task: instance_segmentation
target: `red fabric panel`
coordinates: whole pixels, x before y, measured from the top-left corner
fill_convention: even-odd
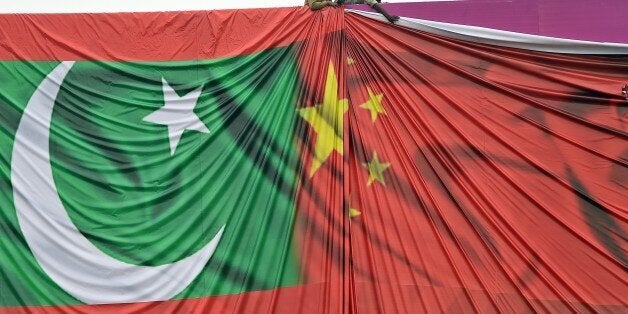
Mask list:
[[[284,46],[307,38],[316,33],[324,33],[330,26],[338,29],[342,25],[336,24],[323,25],[324,17],[329,14],[339,14],[337,11],[326,10],[317,15],[311,14],[307,6],[298,8],[260,9],[184,12],[92,14],[38,14],[0,15],[0,60],[96,60],[153,61],[208,59],[252,53],[276,46]]]
[[[627,213],[626,176],[626,101],[620,93],[628,68],[625,58],[575,57],[492,47],[450,40],[377,22],[357,15],[350,15],[346,18],[348,55],[355,61],[346,68],[350,101],[350,152],[349,159],[350,203],[363,213],[353,219],[350,230],[352,259],[355,279],[355,301],[358,309],[400,312],[427,311],[537,311],[600,310],[599,306],[626,306],[626,226]],[[390,167],[383,171],[384,184],[378,182],[368,185],[369,173],[363,164],[372,160],[374,152]],[[359,106],[369,100],[368,88],[381,97],[384,111],[374,123],[369,111]]]
[[[160,302],[153,302],[126,304],[63,306],[1,308],[0,313],[24,313],[41,314],[70,313],[90,313],[109,314],[132,313],[234,313],[318,313],[329,311],[325,309],[330,304],[319,300],[329,300],[326,296],[333,296],[330,292],[331,287],[327,284],[322,283],[293,287],[287,287],[270,290],[204,298],[179,300]]]

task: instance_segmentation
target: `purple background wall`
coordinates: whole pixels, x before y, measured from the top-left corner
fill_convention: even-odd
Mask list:
[[[606,42],[628,43],[628,0],[464,0],[462,1],[402,3],[396,3],[384,4],[386,8],[392,13],[402,16],[460,24],[479,26],[545,36]],[[362,10],[371,9],[364,5],[358,5],[349,7]]]

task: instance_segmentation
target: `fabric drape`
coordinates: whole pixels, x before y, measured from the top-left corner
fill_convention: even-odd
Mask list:
[[[83,312],[87,313],[180,312],[416,313],[427,312],[624,312],[628,304],[626,279],[627,177],[627,101],[620,90],[628,81],[628,54],[562,54],[452,38],[411,27],[394,25],[331,7],[315,12],[304,7],[200,12],[89,14],[0,15],[0,312]]]

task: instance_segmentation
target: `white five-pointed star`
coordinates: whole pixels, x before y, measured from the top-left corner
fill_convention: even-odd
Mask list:
[[[162,78],[162,86],[164,97],[164,101],[165,105],[142,119],[148,122],[152,122],[157,124],[166,125],[168,129],[171,156],[174,155],[177,146],[184,131],[187,130],[192,130],[204,133],[209,133],[208,129],[193,111],[194,108],[202,91],[202,86],[185,95],[180,97],[164,78]]]

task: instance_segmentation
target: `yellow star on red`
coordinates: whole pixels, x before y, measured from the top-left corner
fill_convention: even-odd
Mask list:
[[[379,114],[386,114],[386,113],[382,105],[383,94],[379,93],[380,94],[376,94],[368,87],[369,98],[366,102],[359,106],[370,111],[371,119],[374,124]]]
[[[349,216],[350,218],[354,218],[360,216],[362,214],[361,211],[358,210],[354,208],[349,208]]]
[[[329,157],[334,150],[343,156],[343,141],[344,115],[348,110],[349,105],[347,98],[339,99],[338,92],[338,82],[333,64],[330,60],[328,68],[324,92],[323,101],[315,106],[311,107],[302,108],[298,110],[301,117],[310,124],[311,128],[316,132],[316,142],[314,148],[314,158],[310,167],[309,176],[312,177],[321,166]]]
[[[369,186],[375,182],[375,181],[380,182],[383,186],[385,183],[383,173],[388,168],[390,167],[390,163],[384,163],[380,161],[376,151],[374,151],[372,157],[371,161],[362,164],[368,170],[369,174],[369,179],[366,186]]]

